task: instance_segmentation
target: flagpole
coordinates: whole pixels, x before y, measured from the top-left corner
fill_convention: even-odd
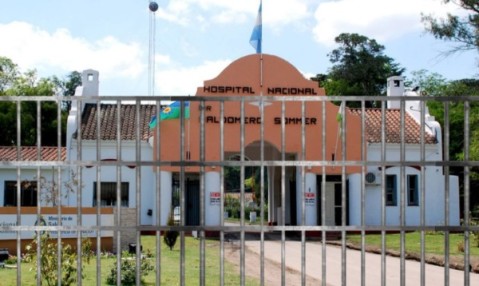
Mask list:
[[[262,0],[260,0],[260,12],[261,22],[260,29],[261,29],[260,33],[259,44],[258,42],[260,49],[260,83],[261,91],[260,95],[262,95],[263,79],[263,59],[262,44],[263,40],[262,31]]]

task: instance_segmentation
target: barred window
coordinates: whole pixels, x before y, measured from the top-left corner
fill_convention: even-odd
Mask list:
[[[21,193],[20,206],[37,206],[37,181],[23,181],[20,183],[21,187]],[[17,181],[5,181],[4,202],[4,206],[17,206]]]
[[[397,206],[397,179],[396,175],[386,175],[386,206]]]
[[[117,182],[101,182],[100,198],[100,202],[101,206],[116,206],[117,200]],[[125,207],[129,207],[129,182],[121,182],[121,206]],[[94,182],[93,199],[93,206],[97,206],[97,182]]]

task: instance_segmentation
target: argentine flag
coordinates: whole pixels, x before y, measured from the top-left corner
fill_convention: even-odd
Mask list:
[[[261,0],[255,25],[252,32],[250,39],[250,43],[256,51],[256,53],[262,53],[262,0]]]

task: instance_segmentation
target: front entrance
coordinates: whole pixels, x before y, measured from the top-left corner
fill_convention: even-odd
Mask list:
[[[342,189],[341,176],[327,176],[326,181],[324,193],[326,203],[324,212],[325,218],[325,226],[338,226],[342,225]],[[323,194],[322,185],[322,177],[318,175],[317,185],[318,183],[318,224],[321,225],[323,212],[322,211],[322,204],[321,202]],[[348,206],[348,194],[347,181],[346,183],[346,225],[350,224],[349,223]]]
[[[188,179],[186,183],[186,195],[185,199],[186,205],[186,216],[185,218],[187,226],[196,226],[200,225],[200,186],[198,180],[192,180]]]

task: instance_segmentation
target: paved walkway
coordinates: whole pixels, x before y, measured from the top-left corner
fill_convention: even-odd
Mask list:
[[[336,246],[327,245],[326,256],[326,275],[327,285],[342,285],[341,276],[341,248]],[[306,242],[306,269],[307,275],[317,279],[322,279],[322,246],[320,242]],[[346,285],[360,285],[361,281],[361,251],[348,249],[346,256]],[[366,285],[370,286],[381,285],[381,255],[370,253],[366,253]],[[297,241],[286,241],[286,267],[299,271],[301,271],[301,242]],[[400,285],[400,259],[396,257],[387,256],[386,261],[386,285]],[[445,285],[444,280],[444,268],[434,265],[426,264],[426,285],[438,286]],[[416,261],[406,260],[406,277],[405,285],[420,285],[420,263]],[[265,257],[269,260],[277,263],[281,263],[281,241],[265,241]],[[452,269],[449,271],[450,275],[449,285],[464,285],[464,272]],[[249,240],[245,242],[247,249],[260,255],[260,241]],[[479,285],[479,274],[470,273],[470,285]]]

